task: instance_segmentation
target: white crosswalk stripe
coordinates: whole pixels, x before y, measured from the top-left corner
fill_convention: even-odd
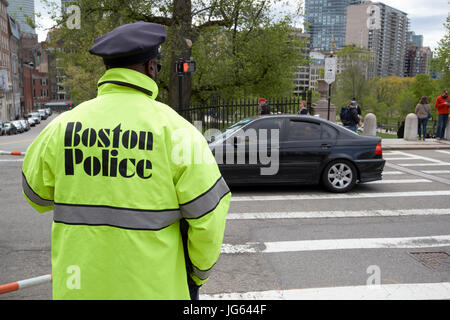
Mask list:
[[[231,199],[232,202],[252,201],[276,201],[299,200],[331,200],[338,199],[340,200],[345,199],[368,198],[387,198],[410,197],[416,197],[420,196],[424,197],[441,196],[450,196],[450,190],[438,190],[436,191],[421,191],[399,192],[380,192],[364,193],[352,192],[344,194],[329,194],[325,193],[313,194],[300,194],[280,195],[270,196],[272,195],[254,196],[236,196]]]
[[[299,212],[266,212],[244,213],[230,213],[226,216],[228,220],[243,220],[266,219],[314,219],[337,218],[357,218],[380,217],[391,217],[414,216],[446,215],[450,215],[450,209],[410,209],[408,210],[372,210],[350,211],[321,211]]]
[[[450,208],[432,208],[432,200],[428,208],[408,209],[333,210],[329,211],[307,210],[303,211],[293,202],[312,201],[319,203],[328,200],[376,199],[382,203],[388,199],[404,199],[424,197],[450,197],[450,189],[438,190],[430,189],[429,183],[437,183],[428,179],[419,179],[408,172],[387,169],[382,174],[390,178],[366,184],[381,186],[411,184],[428,185],[421,191],[380,191],[379,187],[372,192],[353,192],[342,194],[335,194],[323,192],[303,192],[251,193],[234,195],[231,201],[241,212],[231,211],[227,216],[227,224],[250,224],[257,219],[260,225],[274,221],[280,230],[286,225],[295,225],[297,219],[308,225],[315,224],[311,219],[345,219],[427,217],[444,217],[450,215]],[[426,250],[447,250],[450,246],[450,233],[419,235],[384,237],[369,236],[365,237],[351,237],[295,240],[290,238],[291,234],[285,236],[289,240],[275,241],[272,233],[270,241],[252,241],[241,243],[225,242],[222,247],[222,257],[247,256],[305,253],[315,254],[321,252],[349,252],[357,250],[409,250],[413,249]],[[260,291],[211,293],[201,295],[199,299],[210,300],[248,300],[351,299],[450,299],[450,282],[439,282],[435,283],[414,283],[342,286],[293,289],[277,289]],[[407,167],[450,166],[450,164],[439,160],[398,151],[385,153],[387,161],[406,162],[398,165]],[[264,211],[252,212],[252,203],[269,203],[279,200],[277,207],[297,208],[297,210]],[[415,169],[430,175],[450,174],[450,170],[429,169],[427,170]],[[280,226],[276,223],[283,219],[292,219],[292,224],[286,222]],[[257,238],[265,238],[263,233]],[[334,224],[336,220],[329,224]]]
[[[200,299],[205,300],[423,300],[450,299],[450,282],[444,282],[442,283],[428,283],[406,284],[381,284],[358,286],[315,288],[280,290],[261,291],[241,293],[207,294],[200,295]]]
[[[450,246],[450,235],[438,235],[440,236],[420,237],[390,238],[377,238],[339,239],[314,240],[292,241],[262,242],[247,243],[238,245],[224,244],[222,248],[222,253],[228,254],[241,253],[266,253],[289,252],[307,251],[330,250],[365,249],[387,248],[391,249],[402,248],[422,248],[443,247]]]

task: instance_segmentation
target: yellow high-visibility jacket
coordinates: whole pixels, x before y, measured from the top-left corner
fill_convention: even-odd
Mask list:
[[[53,211],[52,244],[53,299],[189,299],[186,267],[180,229],[180,219],[186,219],[189,225],[187,246],[193,270],[190,276],[199,286],[208,280],[209,272],[219,258],[231,195],[205,139],[197,129],[166,105],[154,100],[158,93],[157,84],[144,74],[125,68],[108,69],[100,80],[98,96],[55,118],[41,133],[28,148],[23,165],[23,193],[30,204],[39,212]]]

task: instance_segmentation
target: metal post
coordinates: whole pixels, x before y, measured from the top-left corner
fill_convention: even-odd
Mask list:
[[[328,97],[328,105],[327,120],[330,120],[330,109],[331,93],[331,84],[329,84]]]
[[[178,101],[178,106],[179,110],[182,110],[182,85],[183,75],[182,73],[178,73],[178,96],[179,94]]]

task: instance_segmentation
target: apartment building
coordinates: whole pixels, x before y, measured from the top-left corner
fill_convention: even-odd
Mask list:
[[[409,77],[414,77],[419,74],[426,74],[431,75],[431,70],[430,68],[432,56],[432,50],[428,47],[418,47],[413,43],[409,43],[409,44],[405,59],[405,72],[404,76]]]
[[[361,46],[373,53],[374,63],[374,71],[373,75],[376,77],[384,77],[394,75],[402,77],[404,73],[405,60],[407,45],[408,17],[406,13],[379,2],[365,1],[359,4],[355,4],[347,6],[346,36],[345,41],[346,45],[352,45]],[[375,25],[369,24],[374,18],[376,21]]]
[[[345,38],[347,15],[347,7],[351,4],[357,4],[363,2],[360,0],[305,0],[305,30],[311,34],[311,50],[318,51],[331,51],[333,44],[335,49],[337,50],[345,46]]]
[[[21,27],[21,32],[26,33],[31,33],[35,34],[36,33],[33,25],[35,24],[35,5],[34,0],[9,0],[8,12],[11,17],[16,20]]]

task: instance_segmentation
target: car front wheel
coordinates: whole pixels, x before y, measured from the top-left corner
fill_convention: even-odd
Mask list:
[[[344,160],[338,160],[332,162],[328,164],[323,172],[322,181],[327,189],[333,192],[342,193],[347,192],[353,188],[356,183],[357,177],[356,169],[353,164],[348,161]]]

